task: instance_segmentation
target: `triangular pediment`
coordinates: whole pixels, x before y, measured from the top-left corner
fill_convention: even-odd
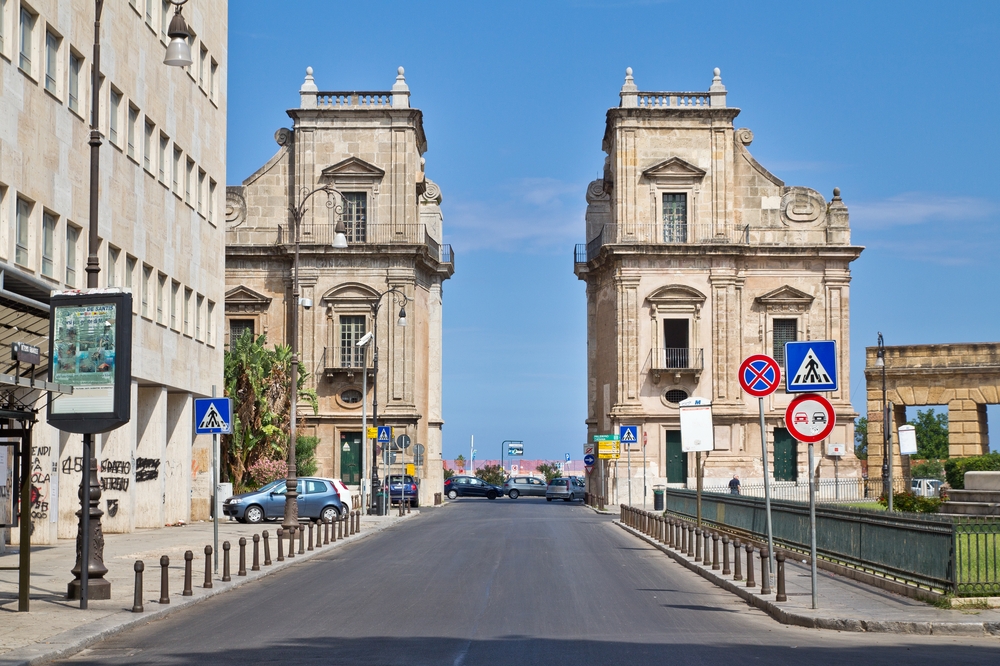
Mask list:
[[[647,169],[643,173],[644,176],[651,179],[683,179],[700,180],[706,175],[706,171],[678,157],[674,157]]]
[[[342,177],[367,178],[377,180],[381,180],[385,174],[385,171],[365,161],[355,157],[350,157],[342,161],[323,169],[322,176],[328,178]]]
[[[815,298],[808,294],[788,285],[785,285],[754,299],[759,303],[766,305],[788,305],[792,304],[809,306]]]
[[[267,310],[272,300],[272,298],[259,293],[247,287],[240,285],[226,292],[225,299],[225,306],[227,311],[251,312],[262,312]]]
[[[354,283],[352,282],[339,285],[322,296],[322,300],[327,302],[350,303],[356,303],[361,302],[371,304],[378,296],[378,292],[370,287],[361,283]]]
[[[701,304],[706,300],[706,296],[695,288],[680,284],[674,284],[660,288],[648,296],[646,299],[652,303],[667,303],[665,302]]]

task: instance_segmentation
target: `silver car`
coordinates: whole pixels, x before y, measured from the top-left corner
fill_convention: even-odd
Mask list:
[[[583,481],[577,477],[562,477],[551,480],[546,489],[545,494],[546,500],[561,499],[568,502],[578,499],[583,500],[585,496],[585,486]]]
[[[510,478],[504,482],[503,489],[505,495],[512,499],[516,499],[520,496],[536,496],[541,497],[546,495],[546,485],[543,480],[533,477],[519,476]]]

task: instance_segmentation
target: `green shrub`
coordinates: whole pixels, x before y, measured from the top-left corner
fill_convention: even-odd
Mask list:
[[[917,496],[907,492],[893,493],[893,510],[901,512],[922,513],[937,513],[942,502],[939,498],[933,498]],[[888,504],[885,495],[878,498],[878,503],[884,507]]]
[[[926,460],[911,466],[909,475],[913,478],[929,478],[943,480],[945,479],[944,467],[941,461],[932,459]]]
[[[947,482],[954,489],[964,489],[964,476],[967,471],[1000,471],[1000,452],[994,452],[985,455],[960,458],[951,458],[944,465]]]
[[[317,437],[311,436],[297,435],[296,440],[296,476],[311,476],[315,475],[318,467],[315,457],[315,453],[319,440]]]

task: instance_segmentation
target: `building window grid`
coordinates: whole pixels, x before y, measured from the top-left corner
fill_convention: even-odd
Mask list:
[[[20,14],[20,34],[19,57],[19,68],[32,77],[32,62],[33,34],[36,18],[27,8],[22,7]]]
[[[160,36],[162,40],[167,41],[167,35],[168,23],[170,19],[170,8],[167,0],[161,0],[160,31]]]
[[[152,268],[148,266],[143,266],[141,289],[141,315],[145,317],[149,317],[149,299],[150,281],[152,273]]]
[[[159,144],[160,148],[158,164],[158,177],[160,182],[166,184],[167,181],[166,174],[169,144],[169,138],[161,132],[159,140]]]
[[[197,200],[196,204],[198,212],[204,214],[205,212],[203,207],[204,203],[204,197],[206,174],[204,170],[198,169],[198,176],[197,189],[196,196]]]
[[[117,266],[120,255],[120,250],[109,246],[108,249],[107,274],[107,287],[114,287],[118,286]]]
[[[175,145],[173,155],[173,165],[172,184],[174,193],[180,196],[180,176],[182,165],[182,151]]]
[[[167,277],[162,273],[158,275],[156,298],[156,322],[160,324],[164,324],[164,295]]]
[[[128,106],[127,129],[127,155],[131,158],[135,159],[135,132],[139,114],[138,109],[131,104]]]
[[[26,200],[19,197],[16,203],[16,228],[15,251],[15,263],[24,266],[28,266],[29,256],[29,243],[30,219],[32,204]]]
[[[117,145],[119,141],[118,128],[120,110],[122,95],[117,91],[112,89],[110,93],[109,126],[109,139],[112,144]]]
[[[82,58],[71,52],[69,63],[69,85],[68,98],[69,108],[73,111],[79,113],[80,109],[79,99],[80,95],[80,74],[82,67]]]
[[[215,305],[213,301],[208,301],[206,316],[206,342],[210,345],[214,345],[213,330],[213,321]]]
[[[46,31],[46,51],[45,74],[45,89],[53,94],[57,94],[57,76],[58,64],[59,38],[50,31]]]
[[[214,223],[214,215],[217,184],[213,179],[209,179],[209,188],[207,208],[207,218],[210,223]]]
[[[202,316],[204,305],[204,297],[201,295],[197,295],[196,299],[195,318],[194,320],[195,324],[195,334],[194,336],[196,340],[202,340]]]
[[[687,225],[687,193],[664,193],[662,197],[663,243],[684,243],[688,242]]]
[[[344,368],[360,368],[363,364],[363,348],[357,347],[357,342],[365,335],[366,317],[354,315],[342,315],[340,319],[340,366]]]
[[[178,303],[177,303],[180,293],[180,284],[174,280],[171,285],[170,302],[170,327],[175,330],[177,330],[177,309]]]
[[[198,82],[203,91],[206,90],[205,85],[205,71],[208,64],[208,50],[202,45],[200,52],[200,58],[198,68]]]
[[[46,211],[42,214],[42,250],[41,271],[42,275],[49,277],[55,277],[55,231],[57,223],[57,217]]]
[[[153,140],[155,132],[155,125],[147,118],[144,125],[143,166],[147,172],[152,172],[152,162]]]
[[[217,96],[216,87],[218,68],[218,63],[212,58],[210,66],[209,93],[210,99],[214,102]]]
[[[192,202],[192,184],[194,168],[194,161],[189,158],[186,163],[184,187],[184,201],[190,205]]]
[[[184,335],[191,336],[191,323],[190,319],[191,311],[192,290],[185,287],[184,291],[183,314],[183,331]]]
[[[145,0],[145,21],[149,26],[153,26],[153,0]]]
[[[344,192],[343,197],[343,217],[348,243],[366,243],[367,214],[367,194],[363,192]]]
[[[133,285],[134,274],[137,263],[136,258],[127,255],[125,270],[125,288],[131,289]]]
[[[76,286],[76,270],[77,262],[78,242],[80,235],[80,229],[67,224],[66,243],[66,276],[65,281],[68,286],[72,287]]]
[[[797,325],[798,323],[796,319],[773,319],[773,326],[772,334],[773,346],[773,356],[776,362],[783,368],[785,364],[785,343],[789,342],[793,342],[797,340]]]

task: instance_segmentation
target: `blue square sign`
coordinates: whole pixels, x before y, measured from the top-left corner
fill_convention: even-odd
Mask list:
[[[829,392],[838,390],[836,341],[816,341],[786,342],[785,347],[785,375],[787,392]]]
[[[619,437],[621,444],[630,447],[638,443],[638,425],[623,425],[619,427]]]
[[[391,426],[378,426],[377,438],[377,442],[381,444],[389,444],[391,441]]]
[[[231,399],[223,397],[198,399],[195,400],[195,426],[196,434],[232,434],[232,416]]]

